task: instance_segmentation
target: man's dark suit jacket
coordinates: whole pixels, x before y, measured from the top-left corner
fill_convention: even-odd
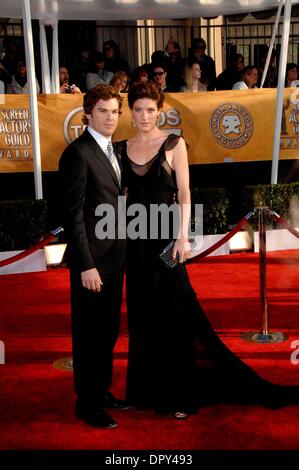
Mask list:
[[[114,170],[109,160],[98,144],[86,129],[83,134],[69,145],[62,154],[59,164],[60,182],[62,186],[63,201],[65,220],[64,226],[68,243],[65,255],[65,260],[70,268],[80,272],[94,268],[98,268],[101,276],[118,272],[124,266],[126,240],[117,240],[118,222],[118,197],[124,194],[120,187]],[[94,215],[98,204],[110,204],[115,210],[115,230],[116,238],[100,240],[96,237],[95,228],[101,217]]]

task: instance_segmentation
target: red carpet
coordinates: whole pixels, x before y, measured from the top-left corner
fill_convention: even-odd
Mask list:
[[[120,449],[297,449],[299,440],[299,406],[291,406],[273,411],[257,406],[242,406],[220,405],[202,408],[197,415],[179,423],[168,416],[157,416],[154,412],[133,410],[112,413],[119,420],[119,427],[110,431],[93,429],[75,419],[73,411],[74,397],[71,372],[55,370],[52,365],[55,360],[71,354],[68,280],[68,271],[64,269],[54,269],[49,272],[0,276],[0,339],[6,343],[6,364],[0,367],[0,449]],[[272,253],[268,255],[268,296],[271,331],[285,331],[290,338],[283,343],[271,345],[257,345],[239,339],[240,333],[259,329],[258,268],[257,256],[253,254],[234,255],[207,259],[197,265],[190,266],[189,270],[192,282],[209,318],[225,343],[237,354],[266,378],[285,384],[299,384],[299,367],[290,362],[291,342],[299,337],[299,294],[298,290],[299,268],[299,251]],[[115,353],[114,392],[121,397],[124,392],[127,344],[125,304],[121,332]]]

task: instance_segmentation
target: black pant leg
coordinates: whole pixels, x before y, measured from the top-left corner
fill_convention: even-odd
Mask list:
[[[75,390],[79,398],[90,406],[99,404],[104,394],[112,383],[113,350],[118,336],[122,296],[123,272],[108,276],[99,294],[83,288],[81,281],[80,273],[71,271],[71,293],[72,327],[73,358],[74,372],[74,382]]]

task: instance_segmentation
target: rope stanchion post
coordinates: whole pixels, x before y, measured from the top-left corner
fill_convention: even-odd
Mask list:
[[[257,209],[258,214],[259,236],[259,268],[260,290],[260,311],[262,330],[262,335],[268,335],[268,320],[267,297],[267,290],[266,267],[266,225],[267,207],[261,207]]]
[[[260,296],[260,308],[261,330],[260,332],[249,332],[242,335],[240,338],[259,343],[275,343],[283,341],[287,339],[286,335],[280,332],[269,332],[268,327],[268,315],[267,292],[266,248],[266,225],[267,215],[270,210],[266,207],[258,207],[257,209],[258,216],[259,238],[259,274]]]
[[[0,268],[1,268],[10,264],[12,264],[24,258],[29,256],[33,253],[37,251],[39,249],[44,248],[44,246],[53,241],[60,233],[64,231],[63,227],[58,227],[58,228],[50,232],[50,234],[43,239],[32,247],[17,254],[9,258],[0,261]]]

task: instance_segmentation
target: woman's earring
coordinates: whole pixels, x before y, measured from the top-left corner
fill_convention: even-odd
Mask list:
[[[156,122],[156,126],[159,127],[160,119],[160,113],[157,117]]]
[[[132,127],[136,127],[136,126],[133,116],[131,122]]]

